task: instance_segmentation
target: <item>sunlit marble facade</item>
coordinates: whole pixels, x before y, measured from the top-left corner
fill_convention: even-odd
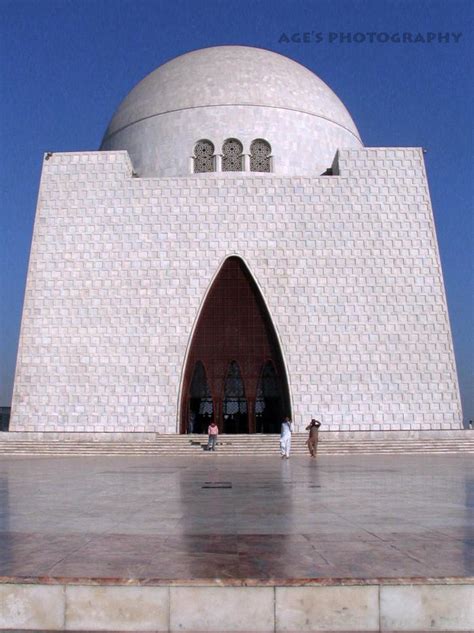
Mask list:
[[[144,79],[119,107],[105,135],[101,151],[48,154],[44,160],[28,276],[14,392],[11,429],[16,431],[177,433],[181,427],[185,366],[195,328],[212,284],[228,257],[240,257],[261,295],[276,335],[286,373],[290,412],[299,431],[316,415],[328,431],[448,430],[461,428],[460,400],[441,268],[422,151],[418,148],[364,148],[348,111],[326,84],[302,66],[275,53],[244,47],[216,47],[178,57]],[[260,138],[272,147],[268,171],[251,171],[251,144]],[[229,139],[237,139],[243,148],[238,171],[223,171],[222,145]],[[214,145],[210,172],[196,173],[195,146],[203,138]]]

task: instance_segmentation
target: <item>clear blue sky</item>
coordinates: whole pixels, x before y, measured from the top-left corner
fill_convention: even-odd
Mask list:
[[[367,146],[421,146],[427,148],[426,161],[444,273],[465,417],[474,419],[473,266],[473,83],[473,2],[469,0],[319,0],[315,1],[245,0],[33,0],[0,0],[0,142],[1,146],[0,193],[0,405],[8,406],[10,402],[28,260],[43,151],[97,150],[112,112],[132,87],[148,73],[171,58],[197,48],[226,44],[241,44],[266,48],[286,55],[309,67],[332,87],[349,109]],[[449,41],[413,42],[364,42],[330,41],[330,33],[409,33],[414,40],[418,33],[456,33]],[[309,42],[280,41],[297,33],[309,33]]]

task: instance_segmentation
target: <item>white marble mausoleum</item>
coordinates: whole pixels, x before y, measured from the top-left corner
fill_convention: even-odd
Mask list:
[[[11,431],[102,433],[186,433],[191,419],[195,432],[203,431],[212,417],[224,433],[276,432],[283,415],[290,415],[300,431],[316,416],[329,431],[460,430],[461,410],[446,299],[422,149],[364,146],[349,112],[331,89],[307,68],[279,54],[250,47],[226,46],[194,51],[166,63],[142,80],[120,104],[108,127],[99,151],[45,154],[29,266],[13,398]]]

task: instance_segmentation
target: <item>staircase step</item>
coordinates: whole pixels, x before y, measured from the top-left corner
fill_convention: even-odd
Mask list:
[[[0,433],[0,455],[25,457],[32,456],[42,457],[101,456],[182,456],[209,455],[204,449],[207,443],[207,435],[157,435],[154,439],[136,440],[72,439],[38,439],[24,438],[7,433]],[[474,433],[461,433],[454,437],[379,437],[372,438],[364,437],[337,438],[321,434],[318,450],[319,455],[387,454],[474,454]],[[273,456],[279,454],[279,435],[242,435],[220,436],[217,446],[217,452],[223,456]],[[307,433],[295,433],[292,438],[292,454],[297,455],[307,455]]]

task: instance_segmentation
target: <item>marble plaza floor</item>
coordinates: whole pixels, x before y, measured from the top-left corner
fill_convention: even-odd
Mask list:
[[[6,458],[0,464],[0,577],[5,581],[47,580],[67,582],[81,579],[118,581],[141,584],[178,581],[190,583],[218,579],[228,584],[292,583],[307,580],[329,583],[335,579],[365,579],[469,578],[474,576],[474,535],[473,530],[474,472],[472,456],[375,456],[303,458],[222,458],[218,453],[198,458],[54,458],[48,459]]]
[[[287,461],[278,456],[237,458],[213,454],[190,458],[115,457],[85,458],[5,458],[0,464],[0,631],[129,631],[285,633],[317,632],[474,631],[474,536],[473,531],[474,473],[471,455],[413,455],[293,457]]]

